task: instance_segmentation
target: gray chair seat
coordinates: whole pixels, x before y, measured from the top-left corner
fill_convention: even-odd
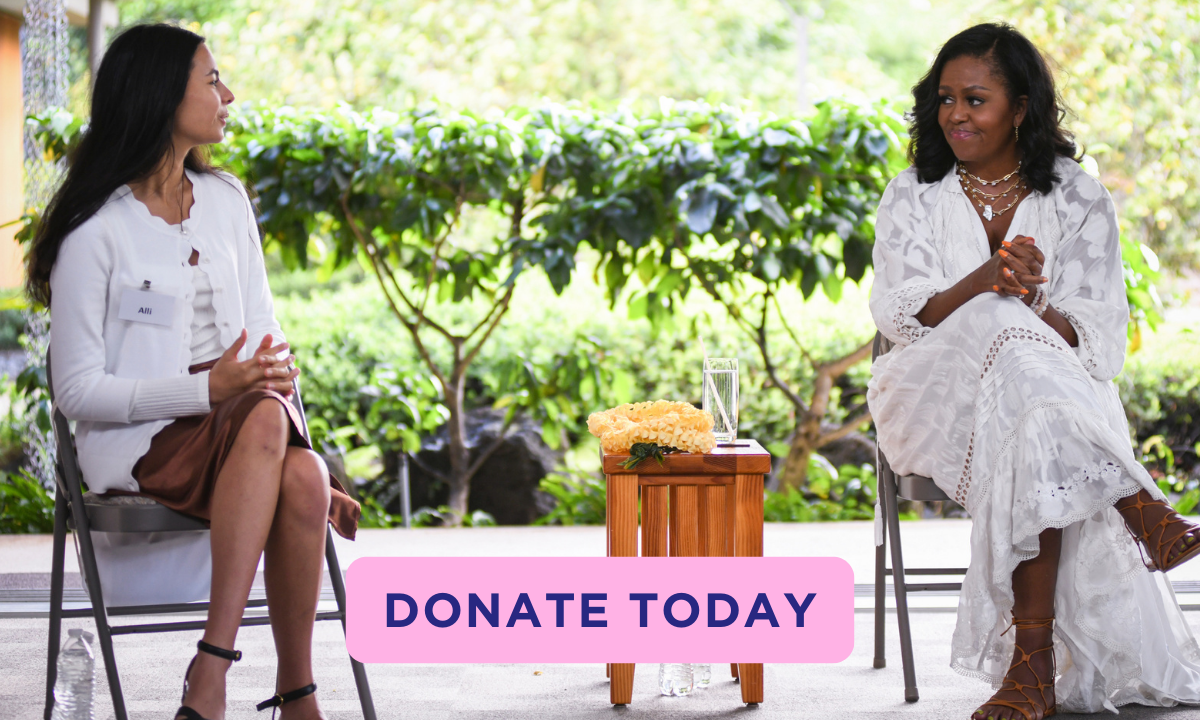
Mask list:
[[[207,529],[207,524],[201,520],[170,509],[150,498],[136,495],[98,494],[89,491],[82,497],[92,531],[124,533],[129,532],[175,532]]]

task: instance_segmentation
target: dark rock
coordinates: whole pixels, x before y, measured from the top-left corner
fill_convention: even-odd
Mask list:
[[[540,481],[557,466],[561,454],[548,447],[542,439],[540,425],[520,417],[510,427],[502,444],[486,461],[471,481],[468,511],[482,510],[490,514],[499,525],[526,525],[553,509],[555,502],[552,496],[538,489]],[[449,486],[424,469],[428,468],[449,474],[448,430],[444,426],[435,433],[423,439],[422,446],[410,468],[411,503],[414,510],[424,507],[435,508],[448,503]],[[473,459],[496,440],[503,426],[504,412],[489,408],[469,410],[466,419],[466,441]],[[389,512],[399,512],[397,500],[388,507]],[[390,458],[385,464],[386,474],[394,461]]]

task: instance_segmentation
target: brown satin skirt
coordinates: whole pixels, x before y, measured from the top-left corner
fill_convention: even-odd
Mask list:
[[[301,418],[292,403],[279,393],[267,390],[252,390],[222,401],[206,415],[179,418],[153,436],[149,450],[134,465],[133,476],[139,484],[140,493],[174,510],[210,522],[212,495],[220,471],[244,422],[255,406],[265,399],[275,399],[285,408],[291,424],[289,445],[312,449],[301,432]],[[338,534],[348,539],[354,539],[361,512],[361,506],[348,495],[337,479],[330,475],[331,497],[329,520]],[[192,374],[211,368],[215,360],[190,367]]]

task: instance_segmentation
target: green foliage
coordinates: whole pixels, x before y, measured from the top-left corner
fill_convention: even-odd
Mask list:
[[[1062,96],[1073,112],[1070,127],[1098,160],[1105,185],[1112,190],[1122,216],[1124,229],[1133,239],[1151,245],[1169,265],[1200,260],[1200,246],[1195,241],[1200,225],[1200,159],[1194,151],[1195,137],[1200,130],[1200,15],[1200,6],[1190,0],[1149,0],[1133,3],[1117,0],[1004,0],[997,9],[1059,65]]]
[[[1166,327],[1146,339],[1144,348],[1130,356],[1122,375],[1118,377],[1118,388],[1140,455],[1139,459],[1150,471],[1163,490],[1176,498],[1176,507],[1180,512],[1195,513],[1200,505],[1200,377],[1196,372],[1196,357],[1200,356],[1200,337],[1190,328]]]
[[[54,513],[54,498],[43,488],[38,480],[23,470],[15,473],[0,473],[0,533],[53,533]]]
[[[877,486],[877,482],[873,465],[857,467],[848,464],[835,469],[823,456],[815,454],[810,457],[807,488],[803,492],[790,488],[783,492],[766,491],[764,502],[764,520],[768,522],[804,522],[846,520],[873,520]]]
[[[445,504],[436,509],[428,508],[421,508],[413,513],[412,522],[412,527],[436,527],[452,524],[456,517],[455,513]],[[482,510],[476,510],[461,517],[461,525],[465,527],[491,527],[496,526],[495,519],[488,513]]]
[[[534,525],[604,525],[606,518],[606,485],[603,479],[594,474],[571,471],[549,473],[540,483],[540,490],[553,496],[558,503],[551,512],[535,521]]]

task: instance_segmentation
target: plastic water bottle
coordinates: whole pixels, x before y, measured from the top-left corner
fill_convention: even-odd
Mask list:
[[[54,692],[55,701],[52,712],[51,720],[93,720],[94,656],[91,644],[94,635],[80,629],[68,629],[68,638],[62,647],[57,662],[57,677]]]
[[[661,663],[659,670],[659,684],[661,694],[665,696],[685,696],[691,693],[695,687],[693,665],[677,663]]]
[[[711,664],[694,664],[693,669],[694,683],[696,688],[701,689],[708,687],[711,681]]]

